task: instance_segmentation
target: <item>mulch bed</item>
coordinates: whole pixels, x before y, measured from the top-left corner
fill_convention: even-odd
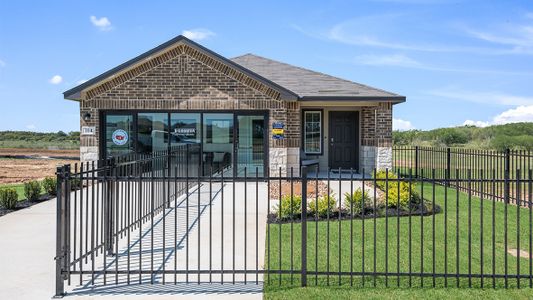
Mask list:
[[[1,217],[10,213],[13,212],[30,207],[48,200],[49,200],[56,197],[54,196],[46,195],[42,195],[37,201],[22,200],[18,202],[16,208],[14,209],[6,209],[2,207],[0,207],[0,217]]]

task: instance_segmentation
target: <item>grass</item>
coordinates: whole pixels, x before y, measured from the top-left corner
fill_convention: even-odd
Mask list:
[[[18,195],[18,200],[21,201],[26,199],[25,195],[24,194],[24,184],[7,184],[5,185],[0,185],[0,189],[5,188],[14,188],[16,191]],[[46,194],[42,188],[40,196]]]
[[[363,220],[333,221],[329,222],[329,237],[327,222],[308,222],[308,271],[350,272],[350,270],[370,272],[374,271],[374,256],[376,261],[375,272],[404,272],[431,273],[489,274],[494,270],[498,274],[505,274],[505,258],[508,263],[508,274],[529,274],[531,266],[530,260],[509,255],[505,246],[505,205],[499,202],[483,201],[460,192],[457,203],[455,190],[447,188],[448,200],[445,204],[445,187],[424,185],[424,197],[431,200],[435,191],[435,203],[442,207],[443,212],[433,216],[413,216],[409,227],[409,217],[377,218],[375,227],[373,218],[365,220],[363,230]],[[526,299],[533,297],[533,289],[502,289],[505,285],[504,279],[494,279],[496,290],[492,290],[493,279],[465,278],[447,278],[448,289],[445,279],[437,277],[403,276],[353,277],[353,288],[350,276],[308,276],[308,288],[300,289],[300,275],[296,271],[293,276],[273,274],[266,278],[265,293],[267,299],[324,298],[425,298],[429,297],[446,298],[494,298],[509,297]],[[270,225],[270,243],[267,242],[267,264],[270,270],[281,270],[300,269],[300,223],[277,225]],[[507,248],[517,248],[520,236],[520,249],[530,251],[529,238],[530,234],[529,209],[507,206]],[[508,287],[517,287],[517,278],[508,279]],[[530,279],[520,279],[521,287],[529,287]],[[491,228],[494,223],[495,228],[493,245]],[[468,289],[469,285],[477,288],[482,286],[488,289]],[[412,239],[409,246],[409,228],[411,228]],[[318,241],[314,236],[318,228]],[[447,232],[443,231],[446,219]],[[436,234],[431,233],[434,224]],[[491,258],[494,249],[495,261]],[[459,268],[455,265],[459,257]],[[495,217],[493,222],[492,215],[493,208]],[[374,247],[374,228],[376,232]],[[520,213],[520,223],[517,217]],[[471,222],[469,227],[469,214]]]
[[[53,141],[49,142],[45,141],[36,141],[6,140],[2,140],[0,143],[0,148],[17,148],[40,149],[62,149],[60,150],[66,149],[70,150],[79,149],[79,142],[75,141],[60,141],[62,142]]]
[[[24,184],[8,184],[4,185],[0,185],[0,189],[5,188],[14,188],[16,191],[18,195],[18,199],[19,201],[25,199],[24,192]]]

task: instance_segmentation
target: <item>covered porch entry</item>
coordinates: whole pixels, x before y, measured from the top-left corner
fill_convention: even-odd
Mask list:
[[[333,177],[339,173],[348,173],[352,170],[359,173],[361,168],[360,163],[361,153],[360,149],[361,141],[361,134],[360,107],[345,107],[341,106],[323,107],[323,103],[321,108],[315,107],[302,107],[302,135],[301,162],[312,160],[315,164],[321,177],[327,176],[328,169]],[[310,173],[315,173],[315,171],[310,171]]]

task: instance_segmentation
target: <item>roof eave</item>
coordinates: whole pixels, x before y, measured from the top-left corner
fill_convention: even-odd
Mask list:
[[[362,102],[366,102],[370,101],[377,102],[391,102],[394,104],[406,102],[406,97],[404,96],[346,96],[304,96],[300,97],[299,101],[339,101]]]
[[[63,93],[64,99],[80,101],[81,99],[81,92],[85,89],[94,85],[112,76],[116,73],[126,69],[147,58],[167,48],[176,43],[181,42],[199,50],[206,52],[211,55],[234,68],[259,81],[279,92],[282,100],[298,100],[299,96],[295,93],[242,66],[195,42],[194,42],[183,36],[181,35],[176,37],[121,64],[75,87],[68,90]]]

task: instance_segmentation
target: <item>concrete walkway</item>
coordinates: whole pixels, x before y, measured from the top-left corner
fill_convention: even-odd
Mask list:
[[[266,183],[230,184],[226,183],[224,187],[205,184],[191,192],[188,201],[182,196],[154,219],[154,228],[149,221],[140,230],[130,234],[129,245],[125,236],[119,241],[118,256],[108,257],[105,266],[102,261],[103,254],[95,259],[95,270],[107,269],[112,271],[116,269],[126,270],[128,263],[132,270],[166,269],[191,270],[222,270],[248,270],[263,269],[264,259],[267,205],[266,196]],[[54,294],[55,218],[55,199],[0,218],[0,297],[4,299],[48,299]],[[222,277],[218,274],[204,274],[153,276],[145,274],[139,280],[139,274],[130,274],[129,279],[125,274],[107,275],[105,284],[103,275],[95,277],[93,283],[90,276],[84,276],[80,286],[79,275],[71,277],[71,286],[67,287],[68,297],[87,298],[111,296],[115,299],[144,298],[148,297],[161,299],[181,297],[188,298],[262,298],[262,276],[254,274],[242,275],[229,273]],[[82,268],[90,271],[91,265],[90,259]]]

